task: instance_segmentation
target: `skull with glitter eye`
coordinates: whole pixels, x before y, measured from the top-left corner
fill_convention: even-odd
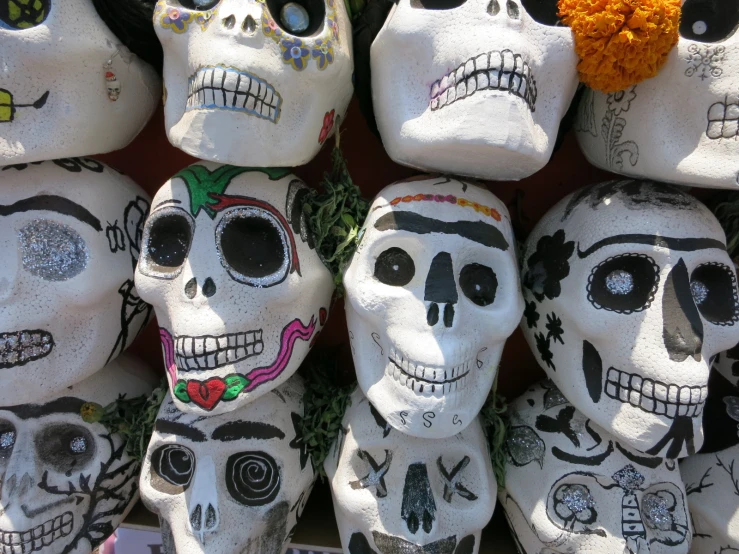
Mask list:
[[[154,306],[159,323],[166,368],[174,401],[181,410],[201,413],[221,413],[235,410],[286,381],[296,371],[325,322],[334,287],[332,276],[315,249],[302,206],[310,189],[284,169],[250,169],[205,162],[188,167],[172,178],[158,191],[144,229],[141,254],[135,281],[142,297]]]
[[[155,28],[164,49],[165,125],[170,142],[187,153],[201,159],[246,166],[289,167],[305,164],[314,157],[345,113],[353,92],[352,33],[343,0],[159,0],[154,17]]]
[[[276,554],[283,552],[308,499],[314,480],[314,470],[301,435],[303,381],[295,375],[284,384],[241,408],[224,415],[204,416],[179,411],[169,394],[159,412],[140,478],[141,497],[147,506],[159,515],[166,543],[173,545],[167,554],[185,554],[207,552],[211,554],[253,553]]]
[[[0,405],[34,402],[87,377],[121,353],[132,341],[147,321],[151,309],[137,296],[133,281],[142,228],[149,208],[148,196],[133,181],[95,160],[81,157],[5,167],[0,172],[0,242],[4,253],[0,277],[0,357],[3,385],[0,389]]]
[[[498,494],[520,551],[529,554],[602,553],[623,554],[686,554],[690,548],[692,532],[684,487],[675,461],[643,455],[625,445],[575,408],[550,380],[533,386],[511,405],[511,421],[506,444],[507,460],[505,489]]]
[[[727,253],[724,231],[709,210],[691,196],[671,186],[641,181],[611,181],[582,189],[563,199],[545,215],[526,241],[522,272],[526,304],[522,328],[543,369],[578,410],[632,448],[651,455],[678,458],[694,453],[703,441],[701,424],[711,360],[716,354],[736,344],[739,334],[739,305],[734,264]]]
[[[626,175],[699,187],[736,189],[739,184],[739,95],[736,90],[739,85],[739,34],[735,33],[739,25],[739,6],[734,2],[703,0],[683,0],[678,45],[672,50],[658,75],[626,90],[607,94],[588,90],[582,97],[576,125],[578,142],[589,161],[599,167]]]
[[[123,395],[130,399],[149,394],[152,389],[149,376],[141,362],[125,354],[90,377],[36,403],[0,407],[0,476],[3,485],[0,495],[0,539],[6,552],[53,552],[61,554],[89,554],[115,530],[137,499],[137,480],[140,464],[129,455],[123,437],[110,431],[100,423],[88,423],[82,418],[83,406],[91,402],[107,405]]]
[[[496,483],[486,439],[480,420],[476,417],[461,433],[442,441],[408,436],[392,428],[357,388],[351,397],[351,404],[344,415],[339,436],[324,463],[332,494],[343,550],[351,554],[394,554],[400,552],[424,552],[444,554],[475,554],[479,551],[481,532],[494,512]]]

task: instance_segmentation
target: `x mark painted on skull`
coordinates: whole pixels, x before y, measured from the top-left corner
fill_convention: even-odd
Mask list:
[[[463,456],[465,457],[450,470],[452,471],[447,471],[442,461],[442,457],[437,458],[437,466],[444,480],[444,490],[443,497],[446,502],[451,503],[454,494],[457,494],[466,500],[473,501],[479,498],[470,491],[460,482],[462,470],[471,462],[469,456]]]
[[[385,450],[385,460],[379,465],[372,456],[367,452],[360,449],[358,452],[358,457],[369,465],[369,473],[363,478],[349,483],[352,489],[362,489],[374,486],[376,489],[376,494],[377,498],[383,498],[387,496],[387,490],[384,478],[389,470],[392,459],[392,452]]]

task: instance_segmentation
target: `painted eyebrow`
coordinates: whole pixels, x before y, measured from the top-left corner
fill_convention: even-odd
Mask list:
[[[161,202],[152,208],[152,211],[157,209],[160,207],[170,204],[179,204],[183,203],[179,200],[175,199],[169,199]]]
[[[17,213],[38,210],[51,211],[76,218],[80,221],[89,225],[98,232],[102,231],[100,220],[85,208],[73,201],[63,197],[54,195],[39,195],[32,197],[23,199],[9,205],[0,205],[0,216],[6,216]]]
[[[73,397],[61,397],[45,404],[26,404],[7,407],[3,407],[1,410],[11,412],[21,419],[39,418],[45,416],[53,414],[75,414],[79,415],[81,409],[85,402],[84,400]]]
[[[186,438],[187,438],[194,442],[205,442],[207,439],[206,435],[202,431],[187,424],[163,419],[158,419],[155,424],[155,430],[164,433],[172,434]]]
[[[283,431],[277,427],[268,423],[238,420],[225,423],[214,430],[211,436],[211,439],[225,442],[237,440],[255,439],[266,440],[277,438],[278,439],[284,439],[285,435]]]
[[[581,251],[578,243],[578,257],[582,259],[589,256],[598,250],[604,247],[615,244],[641,244],[666,248],[679,251],[693,251],[707,249],[718,249],[726,252],[726,246],[719,240],[708,238],[676,238],[645,234],[623,234],[605,238],[595,243],[584,251]]]
[[[419,234],[439,233],[446,234],[455,234],[486,246],[499,249],[505,251],[509,249],[509,244],[499,229],[492,225],[477,221],[467,221],[447,222],[423,216],[414,212],[404,211],[391,211],[378,218],[373,227],[380,231],[401,230]]]

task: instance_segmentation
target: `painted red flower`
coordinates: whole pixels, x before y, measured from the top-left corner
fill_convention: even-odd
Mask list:
[[[319,135],[319,144],[323,144],[325,142],[333,128],[334,124],[335,114],[335,110],[330,110],[332,111],[326,113],[324,117],[323,124],[322,128]]]

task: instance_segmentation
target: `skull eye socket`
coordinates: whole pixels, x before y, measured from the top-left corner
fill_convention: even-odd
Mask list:
[[[22,255],[22,262],[24,269],[30,273],[47,281],[59,282],[71,279],[82,273],[87,266],[89,255],[87,245],[79,233],[70,226],[50,220],[38,219],[27,224],[18,231],[19,245]]]
[[[682,12],[679,31],[682,38],[703,42],[716,42],[724,40],[733,34],[739,23],[739,0],[686,0],[682,7]]]
[[[457,8],[463,5],[468,0],[411,0],[410,3],[411,7],[418,9],[439,10],[447,10]]]
[[[0,460],[9,458],[12,453],[14,445],[16,441],[16,429],[9,421],[2,421],[0,424]]]
[[[541,24],[549,26],[561,26],[562,24],[558,16],[558,0],[521,0],[521,4],[532,19]]]
[[[474,303],[479,306],[488,306],[494,302],[498,285],[498,281],[496,275],[492,269],[483,265],[475,263],[466,265],[462,270],[459,279],[460,286],[464,294]]]
[[[623,314],[629,314],[646,309],[652,302],[657,289],[659,269],[653,259],[645,255],[639,254],[625,254],[609,258],[594,268],[589,278],[587,288],[589,301],[598,309],[603,309]]]
[[[227,461],[225,479],[228,491],[234,500],[245,506],[262,506],[270,503],[276,498],[281,486],[280,468],[274,458],[266,452],[257,451],[232,454]]]
[[[51,5],[51,0],[5,0],[0,3],[0,28],[6,28],[12,30],[23,30],[32,28],[37,26],[44,22],[49,13]]]
[[[268,287],[281,283],[286,278],[290,268],[291,252],[286,230],[274,216],[265,210],[257,208],[239,208],[227,212],[220,221],[216,230],[216,244],[222,264],[234,280],[247,285],[257,287]]]
[[[691,278],[691,290],[694,301],[701,315],[710,322],[719,325],[732,325],[739,320],[739,304],[737,296],[737,287],[736,278],[733,272],[728,266],[718,263],[708,263],[698,266],[693,272]]]
[[[392,286],[403,286],[409,283],[415,274],[415,265],[410,255],[403,249],[396,247],[391,247],[380,254],[375,262],[374,277],[382,283]]]
[[[65,474],[75,471],[83,470],[86,466],[92,462],[96,452],[96,444],[94,438],[88,429],[80,426],[64,423],[57,423],[48,426],[37,434],[34,439],[37,456],[41,462],[50,467],[56,472]]]
[[[143,246],[139,266],[144,274],[157,278],[172,279],[180,273],[183,264],[189,253],[195,224],[183,209],[170,207],[155,212],[146,223],[142,242]]]
[[[282,30],[293,36],[304,37],[316,34],[323,26],[326,15],[326,8],[323,0],[265,0],[270,13],[277,24]]]
[[[151,455],[151,466],[153,471],[151,475],[151,486],[161,492],[172,495],[182,493],[189,487],[195,468],[195,457],[190,449],[181,445],[173,444],[169,444],[158,447]]]
[[[179,5],[189,10],[198,11],[207,11],[212,9],[220,3],[220,0],[178,0]]]

